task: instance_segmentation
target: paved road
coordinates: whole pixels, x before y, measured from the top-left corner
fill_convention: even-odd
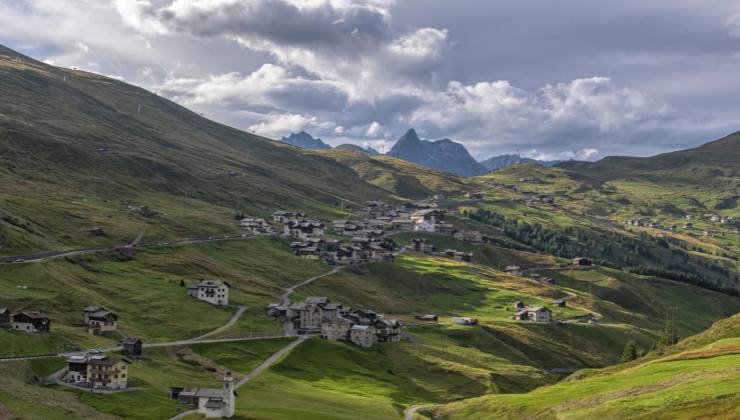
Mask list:
[[[238,389],[245,384],[261,374],[285,355],[291,351],[296,347],[311,337],[312,336],[301,336],[276,352],[257,367],[243,376],[240,380],[235,383],[234,390]],[[170,420],[179,420],[191,415],[196,414],[198,410],[190,410],[181,413],[171,418]]]
[[[0,265],[16,263],[38,263],[56,259],[87,254],[105,252],[113,252],[117,247],[106,247],[104,248],[84,248],[61,251],[50,251],[41,253],[3,257],[0,258]],[[177,246],[202,243],[223,241],[242,240],[248,239],[258,236],[256,235],[241,236],[243,235],[231,236],[215,236],[207,238],[192,238],[179,240],[171,242],[166,242],[168,246]],[[145,248],[155,246],[159,246],[163,243],[140,243],[143,236],[143,232],[131,243],[124,245],[133,246],[140,248]]]
[[[293,341],[272,355],[261,364],[250,372],[248,373],[235,383],[235,389],[239,388],[259,375],[285,355],[291,351],[296,347],[311,337],[311,336],[304,335]]]
[[[247,308],[244,306],[239,306],[236,312],[227,323],[212,331],[194,338],[169,342],[157,343],[144,343],[142,348],[150,348],[180,346],[203,343],[213,343],[243,341],[271,339],[285,337],[285,335],[250,337],[235,338],[215,339],[205,339],[226,330],[237,322],[243,314]],[[298,288],[311,283],[319,279],[333,274],[339,271],[343,267],[337,266],[328,272],[305,280],[286,289],[285,293],[281,297],[283,304],[287,306],[290,302],[290,295]],[[75,355],[86,354],[85,350],[51,355],[28,356],[20,358],[6,359],[0,359],[0,362],[6,362],[49,358],[58,357],[69,357]],[[104,352],[116,352],[122,350],[122,346],[110,347],[112,348],[100,349]],[[212,241],[213,239],[206,241]]]
[[[342,266],[337,266],[327,273],[316,276],[308,279],[302,282],[289,287],[281,297],[281,304],[284,306],[288,306],[290,303],[290,295],[298,288],[309,284],[321,278],[329,276],[336,273],[341,270]]]
[[[417,405],[415,406],[411,406],[404,410],[404,420],[413,420],[414,417],[417,410],[424,407],[425,406]]]
[[[246,310],[247,308],[246,306],[240,305],[237,310],[227,323],[216,329],[207,333],[192,339],[195,341],[204,339],[210,336],[212,336],[224,331],[234,325],[240,318]]]

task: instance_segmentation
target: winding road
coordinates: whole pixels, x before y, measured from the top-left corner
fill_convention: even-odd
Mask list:
[[[0,259],[0,265],[19,263],[38,263],[61,258],[95,253],[115,251],[119,246],[114,247],[84,248],[61,251],[50,251],[41,253],[2,257]],[[169,246],[177,246],[202,243],[224,241],[244,240],[254,238],[262,235],[239,235],[231,236],[227,235],[221,236],[214,236],[206,238],[193,238],[183,239],[171,242],[161,243],[139,243],[143,237],[143,232],[132,242],[121,246],[130,246],[138,248],[145,248],[164,245]]]
[[[329,276],[336,273],[341,270],[342,266],[336,266],[330,271],[324,274],[318,275],[314,277],[308,279],[302,282],[289,287],[285,289],[285,293],[281,297],[281,305],[286,306],[290,305],[290,295],[295,292],[295,289],[309,284],[321,278]]]

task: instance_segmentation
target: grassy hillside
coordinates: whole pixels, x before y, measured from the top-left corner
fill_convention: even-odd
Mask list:
[[[716,288],[740,289],[738,274],[740,255],[740,235],[734,231],[734,225],[710,222],[709,215],[714,214],[740,218],[740,210],[728,208],[718,211],[711,211],[713,204],[732,196],[740,186],[739,182],[710,184],[700,180],[693,184],[671,185],[669,176],[664,183],[629,180],[603,181],[562,168],[548,168],[527,164],[510,167],[476,179],[486,193],[486,200],[471,203],[457,202],[457,208],[465,211],[478,220],[503,230],[505,235],[540,251],[565,257],[587,255],[610,265],[643,273],[651,273]],[[543,193],[554,198],[555,203],[551,205],[536,203],[531,207],[525,206],[525,197]],[[634,218],[661,223],[664,228],[634,227],[623,223]],[[694,228],[684,228],[686,214],[696,214],[700,212],[707,214],[703,220],[692,220]],[[666,229],[671,225],[678,226],[674,232]],[[471,214],[490,212],[477,218]]]
[[[119,315],[119,328],[126,336],[137,336],[148,342],[160,342],[194,337],[217,328],[226,322],[236,309],[215,307],[187,296],[181,282],[196,282],[202,277],[224,279],[232,285],[230,304],[247,306],[247,313],[225,334],[247,334],[251,332],[277,332],[276,325],[264,315],[265,304],[277,300],[284,287],[329,270],[324,264],[295,257],[286,243],[268,238],[252,238],[245,240],[170,248],[166,247],[139,252],[133,261],[115,262],[105,255],[0,267],[0,306],[18,310],[42,310],[50,315],[52,326],[50,334],[31,335],[0,330],[0,356],[38,354],[95,346],[106,347],[116,344],[118,337],[107,338],[88,336],[83,322],[81,309],[88,305],[101,305]],[[27,289],[17,289],[18,284],[25,285]],[[275,261],[282,261],[284,266],[275,265]]]
[[[740,417],[740,397],[737,392],[740,382],[740,337],[740,315],[717,323],[713,328],[697,337],[687,339],[668,351],[669,355],[648,357],[625,365],[591,373],[551,386],[541,388],[527,394],[489,396],[457,402],[427,413],[444,418],[561,418],[576,419],[607,418],[643,418],[664,419],[685,418],[722,419]]]
[[[389,192],[401,197],[414,198],[425,198],[438,193],[458,193],[468,190],[471,184],[463,178],[458,177],[450,173],[438,171],[411,163],[397,158],[379,155],[372,156],[364,153],[344,150],[332,149],[328,150],[314,150],[314,153],[331,158],[352,168],[360,178]]]
[[[277,208],[300,209],[326,216],[338,214],[340,200],[359,203],[366,199],[386,197],[387,192],[362,181],[353,170],[333,160],[215,123],[145,90],[95,74],[53,67],[26,57],[0,46],[0,182],[14,187],[0,191],[0,255],[83,245],[114,244],[133,239],[144,227],[152,238],[181,238],[191,235],[233,232],[233,214],[238,210],[265,216]],[[108,236],[92,238],[86,231],[95,226],[103,227]],[[155,212],[141,211],[143,205]]]
[[[620,179],[641,179],[665,182],[676,184],[681,183],[695,184],[699,183],[712,184],[723,183],[736,176],[740,170],[737,163],[740,159],[740,131],[715,141],[707,143],[696,148],[661,154],[656,156],[644,158],[615,156],[605,158],[594,163],[582,162],[566,162],[556,166],[588,174],[594,177],[607,180]]]

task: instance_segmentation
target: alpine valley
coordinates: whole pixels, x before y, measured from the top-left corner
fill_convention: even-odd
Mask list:
[[[48,65],[0,45],[0,411],[0,419],[199,419],[205,416],[250,419],[517,419],[740,418],[740,132],[695,148],[645,158],[608,157],[596,162],[536,162],[512,158],[477,162],[461,144],[446,139],[428,142],[409,129],[386,154],[353,145],[331,146],[303,131],[276,141],[219,124],[147,90],[98,74]]]

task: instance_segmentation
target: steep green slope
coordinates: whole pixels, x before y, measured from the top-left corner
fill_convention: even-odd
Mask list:
[[[740,395],[737,391],[740,383],[740,315],[719,322],[711,329],[694,338],[689,338],[668,351],[669,355],[652,357],[600,371],[592,372],[552,386],[543,387],[527,394],[487,396],[453,403],[438,409],[429,409],[427,413],[444,418],[547,418],[567,419],[618,418],[670,419],[681,418],[724,419],[740,417]]]
[[[729,178],[737,176],[740,170],[740,131],[715,141],[707,143],[696,148],[661,154],[656,156],[643,158],[618,156],[608,157],[593,163],[585,162],[564,162],[556,166],[606,180],[621,179],[641,179],[660,180],[667,183],[675,183],[688,182],[693,184],[700,183],[715,184]]]
[[[0,182],[8,187],[0,191],[0,255],[42,250],[63,246],[115,243],[132,239],[145,224],[150,235],[161,238],[230,231],[234,211],[242,210],[264,215],[279,207],[300,208],[324,215],[338,213],[341,199],[359,203],[366,199],[386,197],[387,192],[364,182],[349,168],[332,160],[215,123],[152,93],[116,80],[94,74],[52,67],[0,46]],[[87,229],[103,226],[109,237],[90,238]],[[157,214],[139,210],[145,205]]]
[[[360,178],[387,191],[402,197],[413,198],[425,198],[437,193],[458,193],[468,190],[471,184],[464,179],[446,172],[442,172],[389,156],[371,155],[354,151],[332,149],[313,152],[332,158],[352,168]]]

